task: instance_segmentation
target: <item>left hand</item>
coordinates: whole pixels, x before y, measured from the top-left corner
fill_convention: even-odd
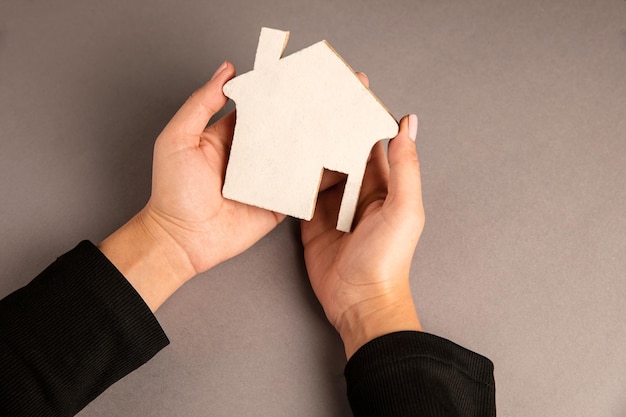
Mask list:
[[[313,220],[300,223],[306,265],[312,287],[329,320],[340,333],[348,359],[363,345],[377,337],[397,331],[422,329],[415,307],[409,280],[409,276],[414,252],[424,226],[425,217],[422,199],[419,163],[415,143],[417,128],[417,117],[413,115],[402,118],[398,135],[389,142],[388,157],[380,141],[373,147],[363,180],[353,232],[344,233],[334,229],[343,193],[343,184],[338,184],[320,193]]]

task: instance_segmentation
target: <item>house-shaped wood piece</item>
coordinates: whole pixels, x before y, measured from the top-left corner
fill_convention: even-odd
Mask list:
[[[369,89],[363,85],[354,72],[326,41],[322,41],[281,59],[290,33],[263,27],[260,37],[253,70],[229,81],[223,88],[225,95],[236,101],[237,115],[233,141],[226,173],[223,196],[238,201],[307,220],[312,219],[319,187],[324,168],[348,174],[338,218],[337,229],[349,232],[352,225],[365,168],[371,148],[377,141],[394,137],[398,131],[398,124],[386,108]]]

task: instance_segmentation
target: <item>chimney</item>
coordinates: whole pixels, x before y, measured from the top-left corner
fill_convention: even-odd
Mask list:
[[[254,67],[255,70],[272,65],[281,58],[287,44],[289,37],[289,32],[263,27],[260,36],[255,58]]]

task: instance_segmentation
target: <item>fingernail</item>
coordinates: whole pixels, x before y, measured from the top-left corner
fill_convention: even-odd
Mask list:
[[[412,114],[408,116],[408,130],[409,128],[408,134],[411,140],[415,142],[417,134],[418,124],[418,120],[416,114]]]
[[[228,64],[227,64],[226,60],[216,71],[211,78],[211,80],[215,79],[218,75],[226,69]]]

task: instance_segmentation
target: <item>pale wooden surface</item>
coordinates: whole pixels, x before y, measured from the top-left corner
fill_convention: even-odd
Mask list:
[[[262,28],[253,70],[230,81],[224,86],[224,93],[236,102],[237,121],[222,194],[227,198],[307,220],[312,219],[323,170],[327,169],[348,174],[336,228],[348,233],[351,229],[367,160],[370,150],[376,141],[393,138],[399,129],[397,123],[371,91],[361,83],[354,72],[326,42],[322,41],[281,59],[290,32]]]
[[[392,0],[378,2],[274,0],[84,1],[1,0],[0,11],[0,291],[3,295],[25,284],[60,254],[84,238],[99,241],[141,208],[149,195],[152,148],[156,135],[190,93],[208,79],[225,58],[233,61],[240,74],[251,70],[260,26],[293,29],[285,55],[328,38],[354,68],[368,74],[373,90],[397,117],[415,111],[421,120],[417,141],[423,175],[426,227],[412,266],[412,287],[424,328],[488,356],[495,362],[498,415],[531,417],[626,416],[626,279],[626,186],[626,2],[621,0],[437,1]],[[340,342],[325,320],[306,280],[296,221],[288,220],[248,252],[191,281],[156,313],[173,343],[145,366],[110,389],[79,415],[83,417],[116,416],[349,416],[342,376],[344,361]]]

